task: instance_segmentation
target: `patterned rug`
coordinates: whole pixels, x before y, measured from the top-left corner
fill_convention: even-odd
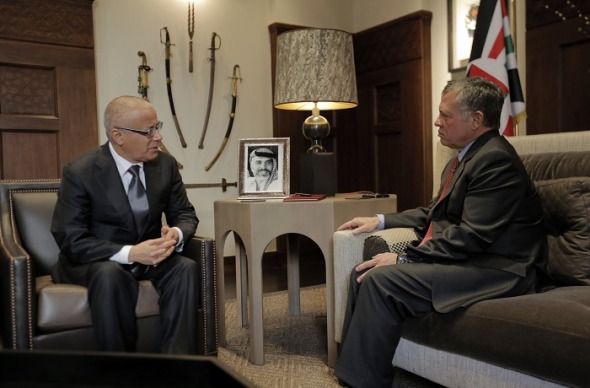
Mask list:
[[[301,289],[301,316],[289,316],[286,291],[265,294],[263,299],[264,309],[264,339],[265,365],[259,366],[249,363],[249,336],[247,327],[243,328],[238,325],[235,299],[226,302],[226,317],[227,345],[220,348],[218,358],[258,387],[264,388],[293,387],[338,387],[332,369],[327,366],[326,313],[325,286],[314,286]]]

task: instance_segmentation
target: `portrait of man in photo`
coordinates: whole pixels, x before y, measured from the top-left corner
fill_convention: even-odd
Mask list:
[[[265,192],[282,191],[282,173],[278,158],[279,152],[278,145],[258,145],[248,147],[248,159],[247,163],[248,169],[248,175],[245,181],[245,192]]]

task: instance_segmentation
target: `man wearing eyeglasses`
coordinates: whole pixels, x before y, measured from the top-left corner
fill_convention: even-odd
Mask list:
[[[193,354],[196,348],[198,269],[194,261],[181,255],[184,243],[194,235],[198,222],[194,208],[188,200],[182,179],[173,156],[159,151],[162,125],[153,106],[139,97],[123,96],[110,101],[105,111],[104,122],[108,141],[96,150],[83,155],[64,167],[62,180],[51,229],[60,249],[60,258],[53,271],[54,282],[79,284],[88,288],[88,297],[94,329],[99,347],[107,351],[135,351],[137,339],[135,308],[138,296],[139,280],[147,279],[152,281],[159,295],[162,335],[161,352]],[[166,218],[167,225],[162,225],[162,213]]]

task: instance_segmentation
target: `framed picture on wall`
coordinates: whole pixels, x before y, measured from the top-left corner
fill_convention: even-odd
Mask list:
[[[465,70],[470,57],[480,0],[448,0],[448,28],[449,34],[448,38],[449,48],[449,72],[455,72]]]
[[[239,179],[238,186],[239,194],[238,199],[242,199],[275,198],[279,199],[289,196],[290,178],[290,138],[249,138],[239,140]]]

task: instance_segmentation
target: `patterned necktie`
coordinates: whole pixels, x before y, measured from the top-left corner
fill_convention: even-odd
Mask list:
[[[458,157],[456,157],[453,162],[451,166],[444,185],[440,193],[437,203],[442,199],[446,192],[459,163]],[[432,222],[431,222],[427,231],[423,239],[419,245],[420,246],[429,241],[432,237]]]
[[[135,217],[137,229],[141,231],[146,223],[149,212],[149,209],[146,192],[139,176],[140,166],[138,165],[132,165],[128,171],[132,174],[132,178],[130,182],[128,192],[129,202]]]

